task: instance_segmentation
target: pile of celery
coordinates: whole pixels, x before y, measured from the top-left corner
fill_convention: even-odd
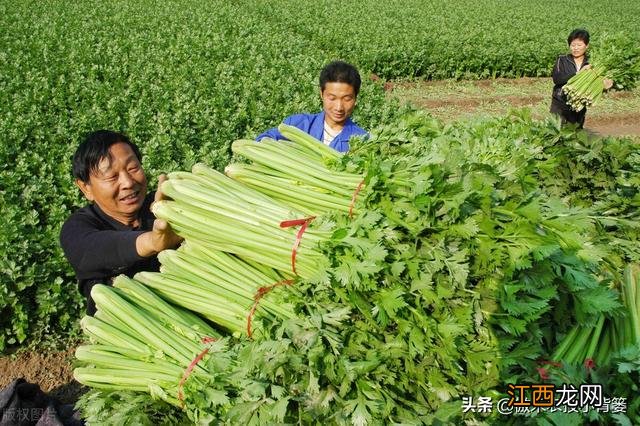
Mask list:
[[[87,365],[74,369],[74,378],[82,384],[96,388],[147,392],[175,405],[180,405],[180,382],[186,368],[205,346],[202,342],[210,342],[219,337],[219,333],[204,321],[189,311],[175,308],[143,285],[124,276],[119,276],[114,281],[114,288],[99,284],[92,289],[92,296],[98,309],[94,317],[87,316],[82,319],[81,326],[91,344],[77,347],[76,358]],[[195,365],[189,379],[197,381],[206,372],[200,365]]]
[[[333,211],[354,212],[354,191],[363,185],[361,175],[332,172],[323,163],[339,160],[339,154],[295,129],[284,127],[282,132],[298,142],[252,141],[237,141],[233,146],[234,151],[252,160],[254,164],[233,164],[226,169],[232,179],[202,164],[196,164],[190,172],[171,172],[160,190],[171,199],[156,202],[152,209],[156,216],[170,221],[172,228],[186,240],[177,250],[165,250],[159,254],[161,272],[140,272],[132,279],[121,276],[114,281],[114,288],[98,284],[92,292],[97,308],[96,316],[83,318],[82,327],[91,344],[79,347],[75,356],[86,365],[73,371],[76,380],[91,387],[105,389],[122,389],[147,392],[179,407],[182,403],[182,380],[198,380],[201,374],[206,372],[198,357],[206,358],[209,347],[215,344],[221,330],[234,335],[259,333],[261,321],[285,320],[295,315],[286,299],[297,292],[292,280],[297,276],[308,279],[322,273],[324,258],[317,249],[319,243],[329,238],[331,222],[325,223],[310,216]],[[283,226],[287,221],[306,220],[307,230],[298,236],[300,225]],[[200,318],[205,318],[218,328],[214,328]],[[296,238],[301,241],[294,249]]]

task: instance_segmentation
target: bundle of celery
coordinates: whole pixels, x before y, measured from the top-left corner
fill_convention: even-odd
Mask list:
[[[613,35],[605,34],[600,37],[599,42],[594,46],[590,61],[592,66],[588,69],[582,70],[572,77],[563,88],[563,92],[567,95],[568,103],[575,111],[580,111],[584,108],[593,104],[602,97],[604,86],[603,80],[607,78],[612,79],[614,83],[613,88],[619,90],[630,90],[634,88],[640,78],[640,44],[625,34],[617,34]]]
[[[258,328],[262,318],[285,320],[295,316],[280,294],[284,284],[292,284],[291,275],[278,273],[272,269],[240,259],[233,255],[210,249],[189,240],[177,250],[166,250],[160,253],[161,273],[143,272],[136,274],[135,279],[149,287],[166,300],[195,312],[233,333],[246,332],[251,335],[253,329]],[[287,292],[295,294],[295,288],[288,288]],[[261,294],[268,291],[270,296],[262,298]],[[259,304],[255,299],[260,296]]]
[[[386,127],[369,141],[355,144],[349,156],[333,157],[319,141],[307,145],[292,131],[289,142],[239,143],[238,147],[261,162],[247,165],[254,171],[289,182],[303,182],[305,188],[277,201],[266,195],[268,184],[258,191],[199,166],[191,173],[173,173],[166,188],[172,200],[159,203],[175,210],[163,215],[186,239],[185,247],[162,257],[163,269],[158,276],[185,283],[189,290],[148,280],[163,298],[194,309],[230,330],[239,328],[255,302],[249,296],[265,281],[292,278],[292,253],[297,253],[301,268],[295,282],[266,295],[259,302],[260,331],[251,340],[236,334],[197,365],[205,372],[185,383],[185,408],[194,420],[236,424],[281,423],[363,424],[394,423],[421,424],[474,422],[481,416],[462,412],[459,401],[465,396],[495,396],[503,384],[537,381],[537,359],[548,357],[547,345],[564,332],[557,324],[590,326],[617,307],[617,295],[598,280],[607,273],[601,265],[616,267],[613,253],[623,247],[627,256],[637,256],[637,246],[623,240],[635,220],[607,217],[631,202],[635,179],[630,167],[613,174],[613,186],[625,181],[632,189],[606,191],[618,196],[599,214],[600,205],[580,207],[575,198],[568,206],[565,191],[577,195],[575,181],[550,182],[540,177],[564,172],[543,156],[557,145],[568,151],[562,162],[579,161],[572,140],[556,145],[557,138],[570,137],[552,125],[537,126],[522,116],[442,128],[423,116],[412,116],[393,127]],[[342,202],[342,209],[308,221],[305,214],[327,208],[304,194],[324,188]],[[312,179],[278,161],[268,162],[262,155],[291,155],[299,151],[313,173]],[[282,219],[305,219],[306,232],[280,232]],[[327,176],[355,178],[338,193],[320,175],[323,169]],[[629,153],[627,159],[636,158],[633,144],[616,147]],[[365,177],[359,191],[351,188],[357,178]],[[223,259],[217,251],[233,253],[232,262]],[[246,273],[237,269],[254,268],[262,273]],[[236,279],[241,289],[230,285]]]
[[[594,361],[596,365],[605,365],[609,359],[624,350],[634,346],[640,347],[640,266],[636,264],[629,264],[625,269],[620,291],[623,308],[622,314],[609,318],[601,315],[594,327],[584,327],[576,326],[571,330],[556,349],[552,358],[555,362],[562,361],[571,364],[581,364],[590,360]]]
[[[74,369],[74,378],[82,384],[101,389],[129,390],[145,392],[177,406],[182,405],[181,381],[192,361],[219,337],[219,333],[191,312],[172,306],[141,284],[124,276],[119,276],[114,281],[115,288],[97,284],[92,290],[92,296],[96,303],[97,311],[94,317],[85,316],[80,325],[92,344],[78,347],[76,351],[76,358],[84,363],[84,367]],[[190,381],[200,381],[207,371],[199,365],[194,365],[190,375]]]
[[[179,235],[206,248],[235,254],[245,259],[288,273],[292,273],[304,278],[313,278],[322,268],[324,257],[317,250],[318,243],[327,239],[331,234],[331,224],[318,220],[272,199],[201,164],[195,164],[191,173],[181,172],[170,173],[161,187],[162,192],[172,199],[154,203],[153,210],[156,217],[167,220]],[[304,238],[296,236],[304,226]],[[292,249],[298,238],[296,249]]]

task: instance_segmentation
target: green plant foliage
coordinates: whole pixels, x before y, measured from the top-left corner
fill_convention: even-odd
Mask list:
[[[579,3],[542,0],[527,2],[507,2],[499,0],[467,1],[428,1],[413,0],[380,2],[373,0],[358,1],[347,6],[334,0],[313,1],[313,7],[299,7],[299,2],[292,0],[282,0],[262,4],[261,12],[266,16],[278,16],[283,31],[295,31],[299,37],[309,40],[319,49],[333,49],[338,55],[354,61],[385,79],[414,77],[435,79],[450,78],[479,78],[537,76],[549,76],[557,55],[568,51],[566,39],[571,29],[585,26],[591,33],[594,43],[604,31],[622,31],[637,44],[639,40],[636,21],[640,13],[640,5],[618,0],[608,3],[592,0],[583,1]]]
[[[319,247],[330,266],[311,278],[296,280],[287,300],[298,316],[263,320],[260,335],[251,339],[230,335],[208,345],[209,355],[198,364],[206,373],[184,384],[185,409],[193,422],[244,424],[298,423],[303,424],[472,424],[483,421],[493,424],[546,424],[554,421],[577,424],[590,420],[605,424],[624,420],[637,423],[637,349],[629,348],[589,376],[571,366],[571,383],[601,383],[608,395],[628,398],[628,414],[576,413],[564,416],[542,414],[534,418],[462,413],[461,401],[464,396],[493,396],[503,393],[507,384],[540,383],[541,367],[571,328],[592,326],[598,317],[615,314],[621,303],[614,285],[620,277],[617,263],[637,259],[640,252],[633,231],[638,228],[637,209],[624,210],[640,193],[633,158],[640,148],[628,139],[610,139],[602,150],[582,133],[560,128],[557,121],[534,122],[523,112],[500,118],[445,126],[423,114],[411,114],[372,130],[372,138],[353,145],[350,154],[332,162],[339,169],[364,174],[366,185],[359,195],[355,215],[336,214],[315,218],[336,229]],[[616,199],[586,191],[599,181],[613,194],[623,185],[625,190]],[[584,176],[581,183],[566,168],[590,168],[599,178]],[[583,154],[585,144],[594,144],[593,155]],[[628,160],[614,159],[613,152],[626,152]],[[153,385],[147,390],[152,396],[164,396]],[[608,200],[605,206],[591,199]]]
[[[60,226],[73,209],[85,204],[70,178],[70,157],[84,133],[101,127],[125,131],[144,150],[144,166],[153,183],[158,172],[189,168],[199,160],[220,169],[229,159],[229,143],[241,137],[251,137],[294,112],[320,110],[316,76],[324,63],[340,57],[358,65],[365,80],[354,118],[367,129],[390,120],[399,112],[396,104],[386,102],[380,85],[367,79],[372,72],[384,78],[422,78],[548,75],[556,55],[566,49],[564,39],[572,26],[587,26],[596,37],[611,28],[637,35],[638,3],[617,0],[607,4],[590,0],[579,6],[546,0],[515,5],[493,0],[482,2],[389,2],[363,1],[347,6],[333,0],[304,5],[288,0],[273,2],[248,1],[240,5],[221,1],[204,2],[86,2],[69,3],[53,0],[38,3],[4,2],[0,5],[0,192],[0,315],[0,350],[52,332],[70,329],[83,308],[71,271],[56,243]]]

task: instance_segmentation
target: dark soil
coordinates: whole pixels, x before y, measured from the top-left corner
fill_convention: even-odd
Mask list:
[[[64,351],[43,353],[37,352],[25,352],[7,356],[0,356],[0,389],[5,387],[15,379],[22,378],[31,383],[38,384],[44,392],[66,404],[75,403],[80,396],[89,390],[73,379],[73,363],[75,346]]]

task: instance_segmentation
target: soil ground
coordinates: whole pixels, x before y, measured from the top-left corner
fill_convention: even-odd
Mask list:
[[[391,96],[425,109],[438,118],[444,121],[464,120],[483,115],[503,115],[511,108],[530,108],[534,117],[542,118],[547,114],[552,84],[550,78],[523,78],[512,80],[506,79],[471,81],[403,82],[389,82],[384,85]],[[27,381],[39,384],[42,389],[65,403],[74,402],[86,389],[73,380],[72,371],[73,353],[75,346],[64,351],[43,353],[35,352],[24,352],[16,355],[0,357],[0,390],[16,378],[24,377]],[[640,139],[640,89],[630,92],[613,92],[606,95],[598,105],[592,107],[587,114],[585,128],[595,134],[606,136],[632,136]]]
[[[24,352],[9,356],[0,356],[0,390],[16,379],[23,378],[28,382],[38,384],[42,390],[63,403],[74,403],[87,389],[73,379],[73,363],[75,346],[64,351],[52,352],[40,352],[36,351]]]
[[[503,115],[513,108],[529,108],[534,118],[543,118],[549,115],[548,111],[551,97],[552,82],[550,78],[521,78],[469,81],[457,81],[449,80],[428,82],[386,82],[385,87],[391,96],[426,110],[436,117],[446,122],[469,119],[480,116],[492,116]],[[610,91],[595,105],[589,108],[586,116],[585,129],[591,133],[603,136],[625,136],[640,137],[640,87],[632,91]]]

